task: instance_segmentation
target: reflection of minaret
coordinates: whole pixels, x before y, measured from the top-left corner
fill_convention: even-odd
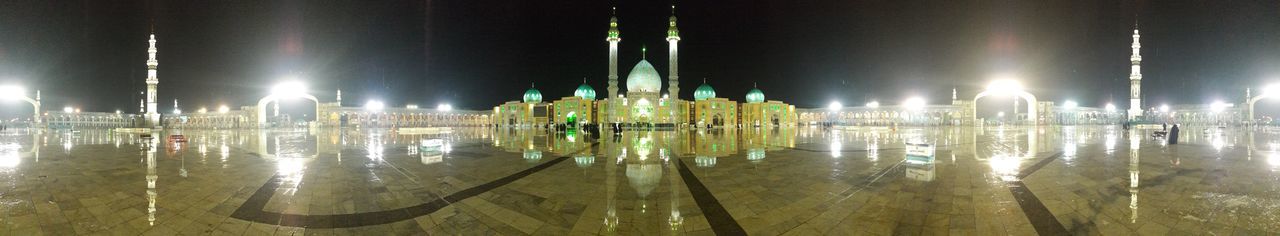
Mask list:
[[[1130,142],[1130,154],[1129,170],[1130,180],[1129,193],[1131,194],[1130,199],[1131,201],[1129,206],[1131,209],[1131,223],[1136,223],[1138,203],[1138,199],[1139,173],[1139,159],[1140,161],[1139,146],[1140,134],[1135,130],[1131,130],[1129,136],[1131,137]]]
[[[1142,76],[1140,70],[1141,59],[1140,50],[1141,46],[1139,40],[1140,36],[1136,24],[1135,25],[1133,37],[1131,61],[1131,74],[1129,75],[1130,81],[1130,94],[1131,102],[1129,112],[1129,119],[1133,119],[1141,115],[1142,110],[1140,100],[1141,92],[1140,88]]]
[[[607,214],[604,220],[604,224],[608,232],[613,232],[616,228],[619,222],[619,218],[616,209],[616,194],[617,182],[616,171],[619,161],[609,161],[605,163],[606,175],[606,184]],[[624,154],[614,158],[619,160],[626,157]]]
[[[679,194],[676,181],[678,179],[676,165],[681,161],[678,157],[673,157],[668,160],[667,166],[668,178],[670,190],[671,205],[670,214],[668,221],[670,228],[673,232],[679,232],[683,224],[683,218],[680,211]]]
[[[610,27],[608,31],[606,39],[609,43],[609,66],[608,85],[607,90],[609,98],[617,97],[618,93],[618,72],[617,68],[618,62],[618,44],[621,40],[619,35],[620,33],[617,27],[618,25],[618,19],[616,16],[616,8],[614,8],[610,21]]]
[[[152,139],[151,141],[147,141],[146,162],[147,173],[146,176],[147,186],[146,195],[147,193],[148,209],[147,207],[149,225],[154,225],[155,219],[156,208],[155,206],[157,194],[156,189],[156,182],[158,178],[156,171],[156,162],[155,158],[156,148],[156,139]],[[159,137],[158,133],[153,133],[151,137]]]
[[[148,69],[147,72],[147,77],[145,81],[146,85],[146,96],[147,106],[145,115],[148,121],[149,126],[159,126],[159,114],[157,110],[157,88],[158,82],[157,71],[158,61],[156,56],[158,51],[156,45],[156,41],[154,33],[151,33],[149,41],[148,56],[149,58],[146,63]]]
[[[679,95],[678,66],[677,68],[678,49],[677,45],[680,38],[678,29],[676,25],[675,7],[673,4],[672,9],[672,14],[669,18],[669,27],[666,38],[669,43],[669,90],[668,94],[673,98],[678,99]]]

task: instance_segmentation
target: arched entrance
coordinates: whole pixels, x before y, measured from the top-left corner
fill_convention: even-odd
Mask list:
[[[1026,121],[1035,126],[1038,115],[1036,107],[1037,100],[1033,95],[1024,91],[998,92],[994,92],[990,90],[987,90],[975,96],[973,103],[973,110],[971,111],[974,115],[974,125],[978,124],[977,101],[982,98],[992,95],[999,95],[1008,94],[1023,99],[1026,104],[1027,117]]]
[[[320,115],[319,105],[318,99],[311,95],[303,93],[285,96],[271,95],[267,96],[263,98],[258,102],[256,107],[257,113],[257,124],[260,128],[265,126],[266,122],[266,112],[267,106],[274,102],[278,104],[279,99],[286,98],[291,98],[298,97],[307,99],[313,101],[315,105],[315,114],[314,114],[318,122]]]
[[[654,107],[652,103],[647,99],[641,98],[633,105],[632,116],[632,120],[638,123],[651,123]]]
[[[1255,105],[1257,101],[1267,98],[1273,97],[1274,92],[1265,91],[1259,95],[1249,99],[1246,104],[1247,108],[1247,116],[1248,122],[1252,123],[1255,122]]]
[[[723,126],[724,124],[724,120],[720,114],[715,114],[712,119],[712,125],[715,126]]]
[[[778,126],[780,123],[780,121],[776,114],[772,115],[771,116],[771,122],[773,126]]]
[[[566,116],[566,125],[571,126],[569,127],[575,126],[577,121],[576,112],[569,112]]]

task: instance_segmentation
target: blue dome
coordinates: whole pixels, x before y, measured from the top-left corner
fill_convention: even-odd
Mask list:
[[[757,88],[754,88],[746,94],[746,102],[751,103],[757,103],[765,101],[765,98],[763,92]]]
[[[703,84],[696,89],[694,93],[695,101],[698,101],[716,97],[714,89],[708,84],[704,82]]]
[[[535,88],[531,88],[525,92],[523,96],[523,101],[527,103],[538,103],[542,102],[542,96],[540,92],[540,91]]]
[[[595,100],[596,96],[596,91],[592,87],[585,83],[577,88],[574,93],[574,96],[589,100]]]

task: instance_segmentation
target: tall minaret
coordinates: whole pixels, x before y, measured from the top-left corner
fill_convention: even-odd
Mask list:
[[[610,21],[610,27],[608,31],[606,39],[609,43],[609,66],[608,85],[607,90],[609,98],[615,98],[618,94],[618,44],[620,41],[617,19],[616,14],[616,8],[615,6]]]
[[[669,43],[669,70],[670,68],[669,77],[669,95],[674,98],[678,99],[679,93],[678,68],[677,64],[678,52],[677,44],[680,39],[678,29],[676,25],[675,6],[672,4],[672,14],[669,18],[669,28],[667,34],[667,40]]]
[[[1128,117],[1130,120],[1142,115],[1141,101],[1141,90],[1140,88],[1142,76],[1140,70],[1141,59],[1140,50],[1141,46],[1139,40],[1140,36],[1136,23],[1133,36],[1131,63],[1131,74],[1129,75],[1130,81],[1130,97],[1131,102]]]
[[[157,110],[157,88],[158,82],[157,71],[158,61],[156,57],[157,52],[155,36],[153,32],[148,40],[149,44],[148,53],[149,58],[146,63],[148,70],[147,72],[148,76],[145,81],[147,89],[146,100],[147,104],[146,111],[146,116],[148,121],[148,125],[155,126],[159,126],[159,114]]]

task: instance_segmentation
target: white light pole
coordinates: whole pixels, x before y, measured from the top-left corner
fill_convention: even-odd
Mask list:
[[[40,108],[39,91],[37,91],[36,99],[31,99],[25,95],[25,90],[23,87],[14,85],[5,85],[0,87],[0,98],[7,100],[19,100],[27,102],[31,104],[33,108],[32,122],[37,124],[40,123]]]

